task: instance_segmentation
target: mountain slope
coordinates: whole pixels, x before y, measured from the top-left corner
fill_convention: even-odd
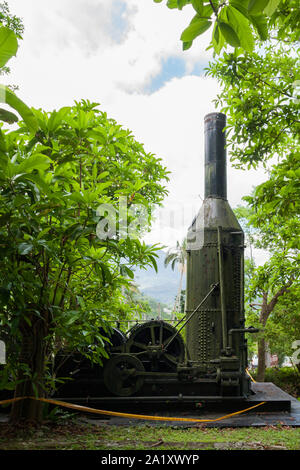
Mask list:
[[[172,308],[178,291],[180,279],[180,273],[176,265],[174,272],[170,265],[166,267],[164,265],[164,261],[167,253],[162,250],[158,252],[158,253],[157,264],[158,270],[157,274],[154,269],[149,268],[145,270],[141,269],[135,269],[135,280],[141,292],[155,299],[160,302],[167,304]],[[185,289],[185,280],[184,278],[182,289]]]

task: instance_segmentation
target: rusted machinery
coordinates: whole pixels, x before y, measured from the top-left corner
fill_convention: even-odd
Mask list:
[[[205,118],[205,199],[187,234],[187,268],[186,309],[184,319],[176,325],[171,325],[165,321],[154,320],[136,325],[126,335],[116,329],[112,330],[109,358],[102,367],[89,365],[86,361],[72,357],[65,365],[65,370],[60,373],[64,376],[73,369],[74,385],[70,383],[60,395],[71,396],[74,389],[80,396],[125,397],[155,399],[179,396],[184,400],[219,401],[226,398],[244,399],[250,394],[249,378],[245,371],[247,364],[247,345],[244,333],[258,332],[253,328],[245,328],[244,303],[244,234],[227,200],[226,179],[226,153],[224,128],[226,123],[226,115],[219,113],[210,113]],[[185,333],[185,341],[181,333]]]

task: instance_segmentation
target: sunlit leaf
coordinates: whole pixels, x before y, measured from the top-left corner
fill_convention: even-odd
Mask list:
[[[18,117],[13,113],[5,109],[0,108],[0,120],[6,122],[10,124],[12,124],[16,122],[18,122]]]
[[[240,46],[240,41],[237,35],[231,26],[224,22],[218,22],[219,28],[221,32],[225,39],[231,46],[236,47]]]
[[[6,27],[0,27],[0,67],[3,67],[8,61],[11,57],[16,55],[17,52],[18,46],[17,38],[15,34],[10,28]]]
[[[249,13],[254,14],[259,14],[263,12],[269,1],[270,0],[250,0],[248,5],[248,9]]]
[[[183,32],[180,39],[185,42],[193,41],[196,37],[205,32],[211,26],[212,22],[208,20],[204,20],[199,18],[188,26]]]
[[[36,118],[34,114],[26,104],[20,99],[7,87],[3,85],[0,85],[0,102],[6,103],[16,110],[20,115],[28,127],[30,131],[35,132],[37,131],[39,126]]]

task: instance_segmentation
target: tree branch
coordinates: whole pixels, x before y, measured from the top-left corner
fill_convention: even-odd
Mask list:
[[[218,11],[215,7],[212,1],[210,0],[209,1],[209,2],[217,18],[218,18]]]
[[[268,302],[267,307],[268,315],[272,312],[279,299],[279,297],[285,294],[291,286],[293,282],[293,280],[292,280],[287,283],[287,284],[277,291],[277,292],[273,297],[269,303]]]

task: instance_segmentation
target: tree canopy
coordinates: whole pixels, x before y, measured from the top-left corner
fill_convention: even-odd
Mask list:
[[[120,214],[119,197],[125,198],[126,204],[125,211],[130,224],[137,212],[130,213],[129,208],[136,202],[143,204],[150,219],[154,205],[160,204],[167,191],[162,181],[167,180],[167,172],[157,157],[150,153],[146,153],[142,145],[137,142],[129,131],[125,130],[92,103],[82,101],[74,106],[47,113],[40,110],[32,110],[40,130],[34,135],[24,123],[17,131],[2,131],[6,152],[2,151],[0,157],[0,174],[1,188],[0,203],[1,309],[1,324],[15,341],[14,352],[20,352],[24,345],[24,336],[38,336],[42,342],[46,354],[53,349],[53,340],[87,346],[96,338],[95,358],[105,353],[99,329],[107,317],[120,316],[120,301],[114,313],[113,300],[121,285],[127,285],[133,275],[132,266],[156,265],[155,258],[157,247],[149,247],[138,238],[119,231],[118,226],[124,214]],[[114,208],[116,217],[116,232],[102,238],[97,237],[97,224],[105,218],[105,211],[98,213],[101,206]],[[141,235],[145,227],[136,224],[137,234]],[[32,373],[34,367],[26,361]],[[42,333],[37,331],[38,325],[42,327]]]

